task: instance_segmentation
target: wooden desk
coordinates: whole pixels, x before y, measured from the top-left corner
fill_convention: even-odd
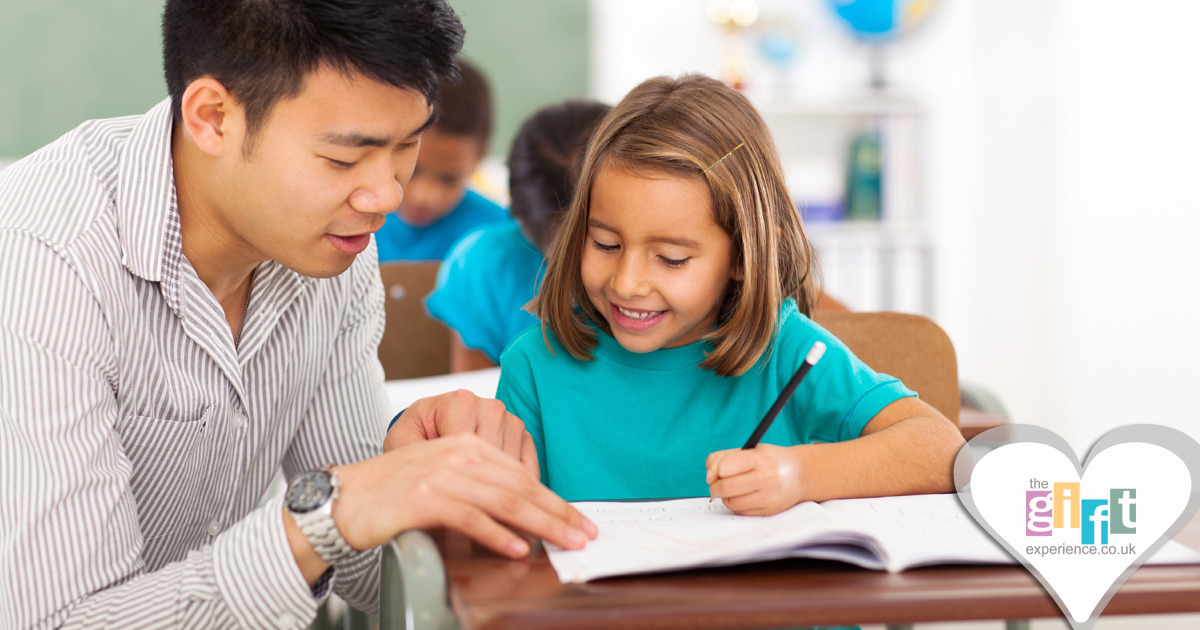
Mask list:
[[[477,630],[573,628],[578,629],[649,628],[659,629],[787,627],[871,623],[904,624],[916,622],[1061,617],[1061,612],[1037,581],[1023,567],[944,566],[915,569],[896,574],[866,570],[839,563],[805,560],[787,560],[734,567],[601,580],[584,584],[560,584],[544,552],[528,562],[508,561],[472,543],[459,534],[408,532],[384,550],[380,628],[466,628]],[[1200,612],[1200,565],[1141,567],[1106,606],[1105,615]],[[1197,516],[1175,539],[1200,549],[1200,520]],[[437,550],[445,559],[438,563]]]
[[[980,433],[989,429],[1009,424],[1009,419],[1005,416],[992,414],[970,407],[961,407],[959,421],[960,430],[964,439],[968,441]]]

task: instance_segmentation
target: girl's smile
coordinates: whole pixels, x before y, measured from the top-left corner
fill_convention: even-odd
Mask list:
[[[647,330],[661,321],[667,311],[663,310],[657,311],[649,311],[637,309],[627,309],[611,303],[611,322],[624,329],[634,332]]]
[[[581,262],[581,274],[585,290],[593,305],[604,317],[612,335],[629,351],[644,352],[685,345],[698,341],[714,328],[728,284],[732,276],[732,248],[728,234],[714,221],[708,185],[699,178],[653,170],[632,171],[620,165],[607,164],[600,169],[594,181],[589,202],[588,235]]]

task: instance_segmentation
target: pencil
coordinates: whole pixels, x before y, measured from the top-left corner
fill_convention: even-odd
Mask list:
[[[820,360],[826,349],[824,342],[816,341],[807,355],[805,359],[775,401],[750,437],[742,448],[743,450],[754,449],[811,368]]]

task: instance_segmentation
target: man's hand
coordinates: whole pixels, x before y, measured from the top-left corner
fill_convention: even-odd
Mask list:
[[[503,403],[494,399],[479,398],[466,389],[419,400],[408,407],[388,433],[384,442],[384,451],[441,437],[466,433],[475,435],[521,462],[536,479],[541,477],[535,446],[522,421],[506,411]]]
[[[405,530],[444,527],[456,529],[497,552],[513,558],[523,557],[530,551],[527,542],[504,525],[533,534],[568,549],[581,548],[598,533],[595,525],[534,478],[514,459],[473,435],[457,435],[395,449],[375,458],[337,467],[343,484],[332,513],[342,535],[353,548],[363,550],[385,543]]]
[[[707,473],[706,478],[712,497],[722,499],[725,506],[737,514],[760,516],[766,516],[778,513],[791,507],[803,500],[801,472],[801,447],[783,447],[761,443],[754,448],[747,450],[735,449],[719,451],[710,454],[706,462]]]

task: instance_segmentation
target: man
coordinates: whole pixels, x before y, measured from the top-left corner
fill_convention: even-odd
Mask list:
[[[163,19],[165,72],[171,98],[143,116],[89,122],[0,173],[0,570],[0,627],[303,627],[331,588],[368,612],[377,605],[378,546],[408,528],[452,526],[512,558],[527,554],[527,544],[497,520],[570,547],[582,546],[596,528],[534,480],[536,456],[522,425],[498,405],[460,392],[418,402],[403,413],[384,439],[385,415],[376,347],[383,327],[383,299],[371,234],[399,203],[433,110],[438,75],[452,75],[463,31],[456,17],[441,1],[168,0]],[[281,465],[292,482],[286,495],[259,504],[274,471]]]
[[[506,210],[475,192],[467,189],[467,181],[474,174],[487,150],[491,129],[491,98],[486,80],[477,69],[460,60],[460,79],[457,83],[443,79],[439,84],[438,116],[434,124],[423,136],[416,166],[397,211],[390,214],[376,236],[380,262],[403,260],[442,260],[460,238],[484,225],[507,221],[509,216]]]

